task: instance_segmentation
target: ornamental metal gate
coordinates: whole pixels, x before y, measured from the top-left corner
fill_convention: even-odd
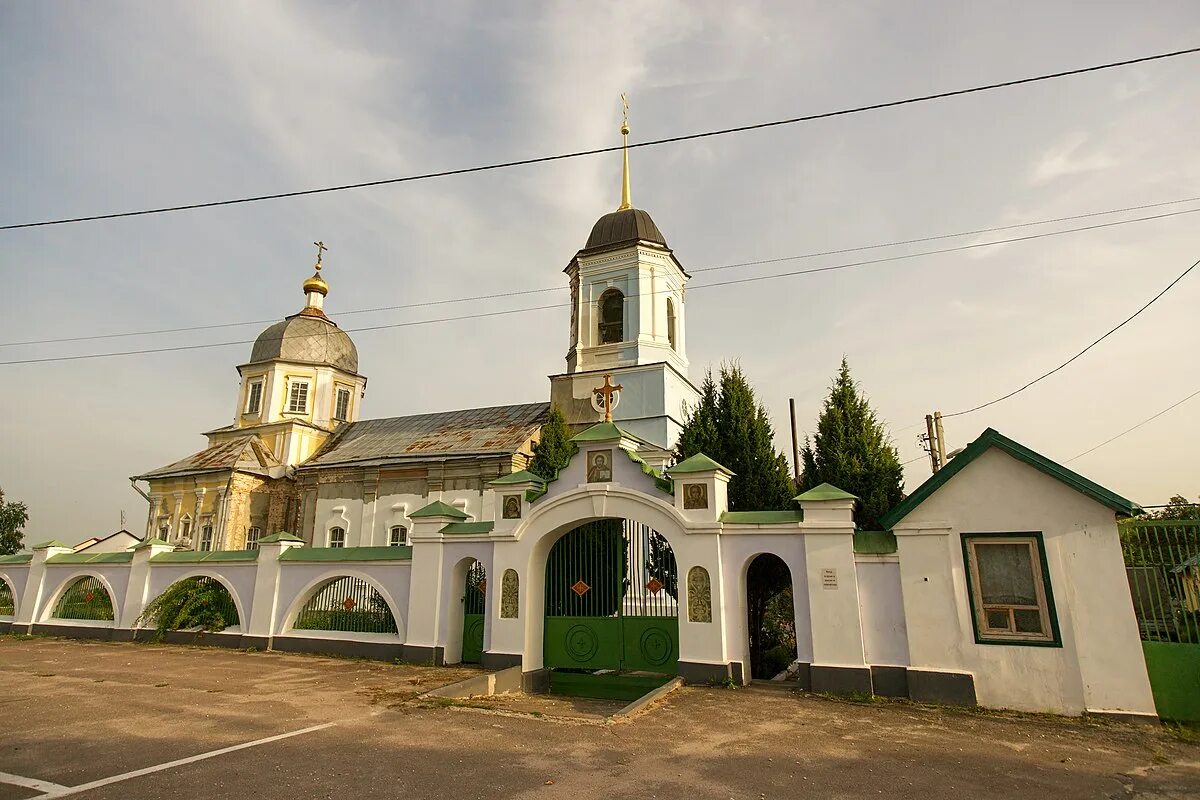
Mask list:
[[[461,658],[462,663],[481,663],[483,650],[486,583],[486,572],[482,563],[476,559],[472,564],[467,573],[465,581],[463,635]]]
[[[675,674],[678,669],[678,584],[675,557],[666,539],[648,526],[632,520],[606,519],[581,525],[561,538],[550,551],[546,569],[544,660],[545,667],[587,670],[620,670]]]

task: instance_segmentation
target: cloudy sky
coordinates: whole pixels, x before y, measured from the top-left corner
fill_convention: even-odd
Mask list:
[[[1190,47],[1200,43],[1200,10],[1194,2],[993,4],[674,2],[414,4],[257,2],[7,3],[0,5],[0,97],[0,222],[11,223],[316,187],[615,144],[621,91],[629,93],[634,141],[860,105]],[[651,212],[686,268],[786,257],[1200,196],[1200,55],[873,113],[633,152],[633,202]],[[417,183],[176,214],[3,232],[1,343],[280,318],[299,309],[317,238],[327,242],[328,312],[347,329],[544,304],[567,297],[561,272],[598,217],[618,203],[619,157],[606,156]],[[787,440],[787,397],[796,398],[801,431],[812,428],[830,379],[844,353],[906,460],[922,455],[915,437],[927,411],[957,412],[999,396],[1056,365],[1127,316],[1200,256],[1200,213],[976,250],[703,290],[702,284],[1001,238],[995,234],[697,274],[687,297],[692,378],[725,359],[739,359],[773,414],[781,450]],[[31,506],[27,540],[78,540],[116,528],[123,509],[139,533],[147,512],[126,478],[202,448],[201,431],[230,422],[247,344],[154,355],[0,366],[0,488]],[[1200,269],[1146,313],[1070,367],[1011,400],[946,422],[949,446],[964,446],[988,425],[1063,462],[1199,389]],[[543,400],[568,347],[566,309],[355,333],[368,386],[366,417]],[[1200,492],[1200,397],[1070,466],[1145,505]],[[264,323],[160,336],[0,347],[1,360],[254,339]],[[355,315],[350,310],[557,285],[562,293]],[[1198,203],[1017,231],[1013,235],[1195,207]],[[924,460],[906,467],[910,491],[929,475]]]

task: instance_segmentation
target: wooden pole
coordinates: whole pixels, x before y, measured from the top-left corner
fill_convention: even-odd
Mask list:
[[[937,447],[940,467],[944,467],[947,461],[944,440],[944,434],[941,411],[934,411],[934,420],[935,430],[937,437]]]
[[[932,472],[935,473],[939,470],[938,446],[934,424],[934,419],[932,415],[926,415],[925,419],[926,423],[930,458]]]

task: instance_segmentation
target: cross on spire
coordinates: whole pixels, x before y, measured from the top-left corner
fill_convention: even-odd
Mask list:
[[[605,374],[603,386],[595,388],[593,391],[602,397],[606,423],[611,423],[613,420],[612,416],[613,400],[614,395],[624,387],[619,384],[615,385],[611,384],[612,374]]]
[[[323,252],[329,249],[324,245],[323,241],[320,240],[313,243],[317,248],[317,257],[315,267],[318,272],[322,267]]]

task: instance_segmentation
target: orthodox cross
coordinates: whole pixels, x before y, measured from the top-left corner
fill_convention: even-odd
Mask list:
[[[611,382],[612,374],[604,374],[604,385],[593,390],[597,394],[603,397],[603,404],[605,415],[604,422],[612,423],[612,418],[613,396],[624,387],[619,384],[614,386]]]
[[[323,244],[323,241],[317,241],[313,243],[318,249],[316,264],[315,266],[317,271],[321,270],[322,262],[323,252],[329,249]]]
[[[628,126],[628,113],[629,107],[625,93],[621,93],[620,96],[623,108],[623,123],[622,128],[627,130]],[[628,131],[623,130],[624,133]]]

